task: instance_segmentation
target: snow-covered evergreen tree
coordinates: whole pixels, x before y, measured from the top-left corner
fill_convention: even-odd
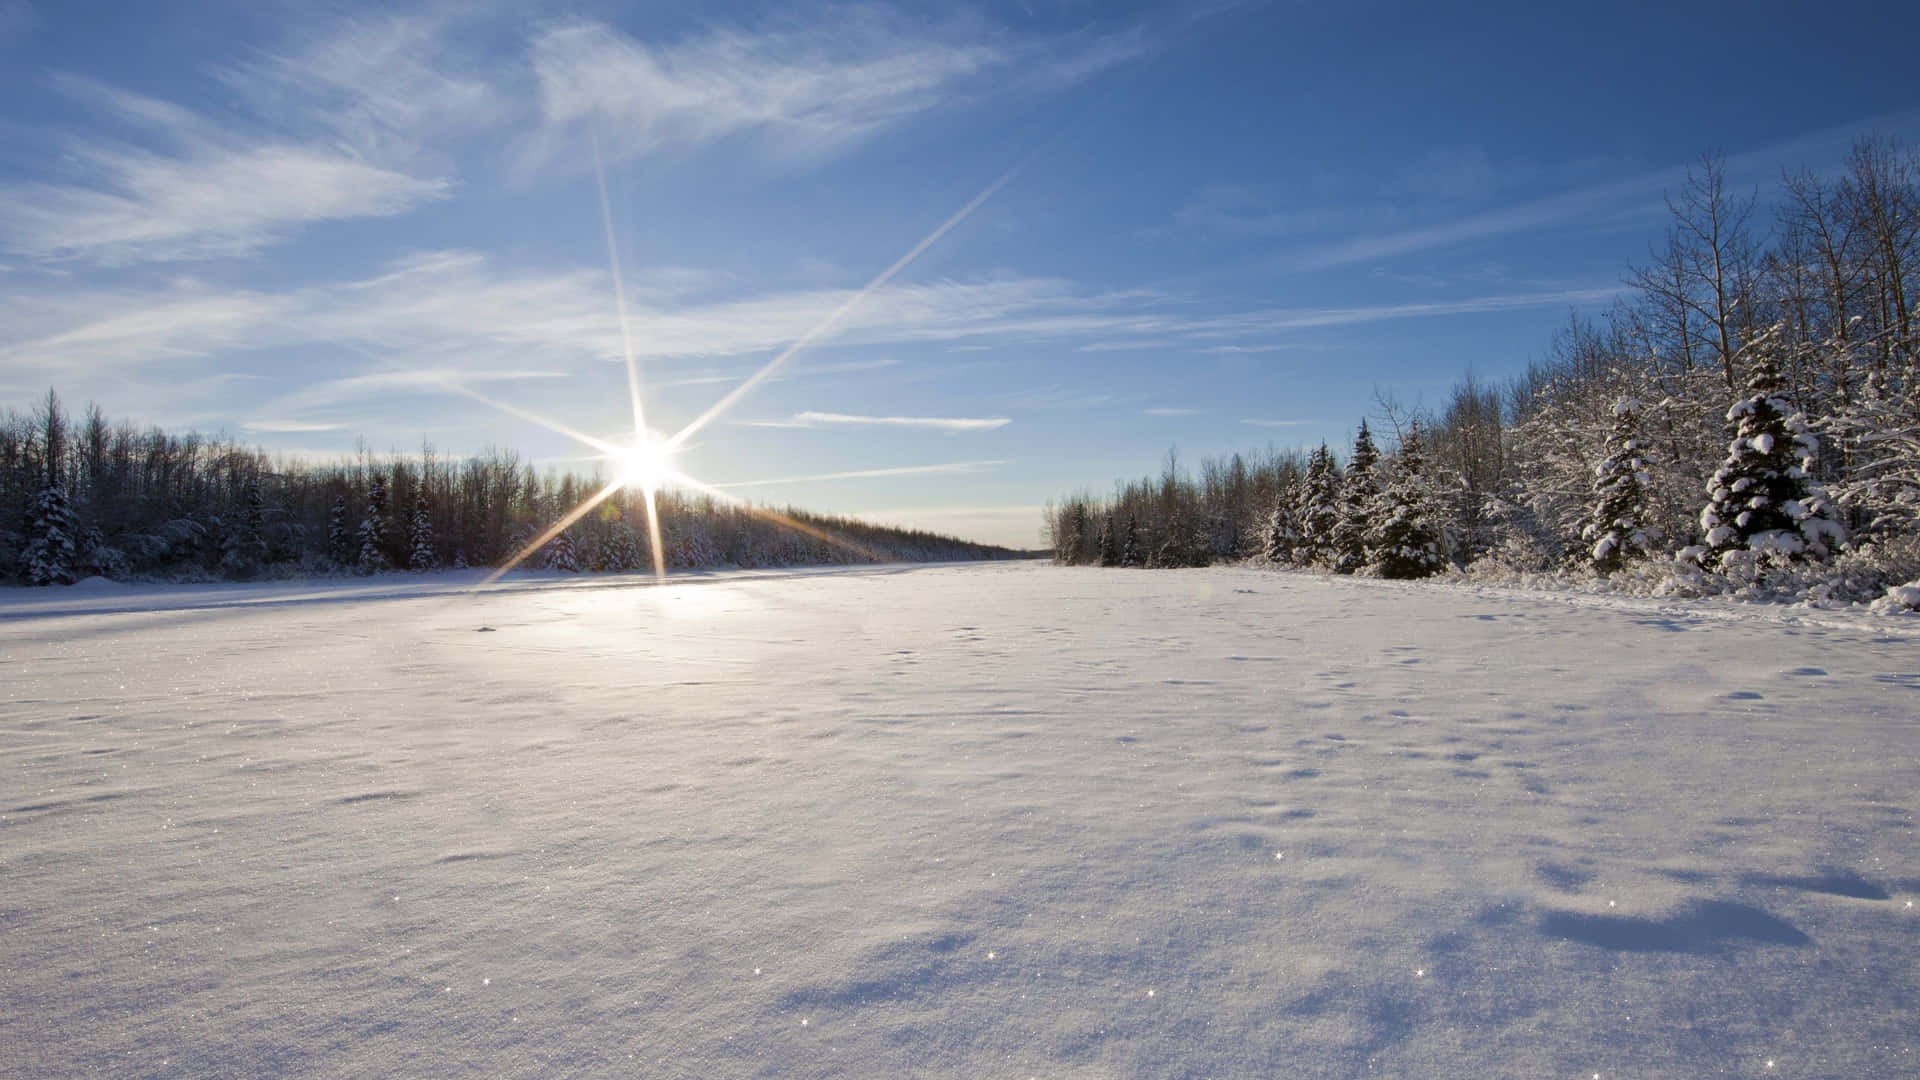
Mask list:
[[[1166,523],[1166,531],[1162,544],[1154,556],[1152,565],[1156,568],[1181,568],[1207,565],[1207,556],[1204,544],[1198,542],[1180,509],[1176,507]]]
[[[1230,562],[1239,559],[1241,551],[1240,532],[1224,505],[1216,505],[1209,509],[1206,520],[1205,551],[1210,563],[1214,558]]]
[[[1809,474],[1819,446],[1802,417],[1781,395],[1781,381],[1774,350],[1761,343],[1747,388],[1749,396],[1733,404],[1726,416],[1736,429],[1725,460],[1708,484],[1709,503],[1701,512],[1700,526],[1705,543],[1705,561],[1718,565],[1730,553],[1748,550],[1763,556],[1824,559],[1844,538],[1825,493]]]
[[[250,480],[246,486],[242,510],[235,525],[227,532],[222,544],[221,568],[228,577],[243,580],[256,576],[263,569],[269,552],[264,536],[264,500],[257,480]]]
[[[1606,458],[1594,467],[1594,507],[1592,519],[1583,532],[1583,539],[1590,542],[1589,557],[1595,570],[1609,574],[1622,568],[1629,558],[1645,557],[1652,552],[1655,534],[1648,524],[1647,495],[1649,463],[1645,455],[1646,445],[1639,435],[1638,423],[1639,405],[1633,398],[1621,397],[1613,406],[1614,424],[1608,438]]]
[[[1339,489],[1339,475],[1329,449],[1324,442],[1310,453],[1305,478],[1299,490],[1296,514],[1300,535],[1298,562],[1303,565],[1331,565],[1333,561],[1334,537],[1340,518]]]
[[[646,565],[646,560],[634,531],[626,521],[616,521],[611,524],[603,555],[606,571],[620,573],[641,569]]]
[[[1397,579],[1422,578],[1444,569],[1436,503],[1428,486],[1420,425],[1414,421],[1402,437],[1400,448],[1388,481],[1377,501],[1375,526],[1367,540],[1369,568],[1381,577]]]
[[[1373,519],[1379,494],[1375,474],[1379,454],[1363,417],[1356,437],[1352,456],[1347,466],[1341,487],[1340,516],[1332,535],[1333,569],[1342,574],[1355,573],[1368,565],[1368,543],[1373,531]]]
[[[1077,499],[1059,511],[1054,538],[1055,560],[1068,565],[1076,565],[1081,561],[1085,520],[1084,506]]]
[[[348,505],[345,493],[335,498],[329,513],[326,551],[328,559],[337,567],[345,567],[357,562],[357,544],[347,523]]]
[[[386,521],[389,511],[389,496],[384,476],[376,471],[371,478],[366,513],[359,530],[359,548],[357,556],[357,567],[360,573],[371,574],[385,569],[390,565],[386,551],[387,541]]]
[[[1119,541],[1114,513],[1110,510],[1101,517],[1098,536],[1099,564],[1104,567],[1114,567],[1119,565],[1120,561]]]
[[[435,563],[434,536],[424,479],[417,485],[413,508],[409,521],[409,569],[415,572],[422,572],[432,569]]]
[[[30,508],[28,522],[28,542],[23,554],[24,576],[28,584],[38,586],[72,584],[77,578],[76,524],[66,492],[56,481],[44,484]]]
[[[570,573],[579,573],[581,569],[578,549],[570,530],[563,530],[546,545],[544,563],[547,569]]]
[[[1129,511],[1126,521],[1121,546],[1120,561],[1119,565],[1126,568],[1140,568],[1143,562],[1140,547],[1136,516]]]
[[[1276,565],[1289,566],[1297,564],[1302,549],[1301,534],[1297,518],[1299,495],[1295,484],[1287,483],[1279,489],[1274,507],[1269,515],[1266,527],[1263,553],[1267,561]]]

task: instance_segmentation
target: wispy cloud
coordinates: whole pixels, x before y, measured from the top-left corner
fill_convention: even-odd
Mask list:
[[[316,284],[283,293],[220,289],[192,282],[150,291],[70,291],[41,284],[0,294],[0,379],[57,368],[124,372],[168,369],[182,359],[234,351],[333,345],[363,354],[394,380],[406,372],[453,373],[472,378],[528,377],[581,372],[621,356],[621,342],[608,275],[597,269],[509,269],[473,252],[443,251],[410,255],[358,280]],[[831,341],[835,347],[1147,340],[1197,352],[1276,348],[1275,337],[1311,328],[1604,302],[1618,287],[1496,294],[1436,302],[1344,308],[1268,309],[1200,313],[1189,299],[1143,292],[1088,292],[1059,279],[1004,277],[978,282],[940,281],[878,289],[844,319]],[[768,293],[717,303],[683,303],[656,294],[630,298],[629,314],[647,385],[725,384],[740,377],[714,361],[765,354],[797,340],[853,294],[847,289]],[[1110,393],[1061,386],[1007,395],[1004,407],[1057,408],[1112,404]],[[324,384],[327,398],[390,392],[394,385],[354,376]],[[850,374],[895,363],[892,356],[797,367],[796,374]],[[291,408],[255,413],[311,421]],[[880,417],[869,422],[930,422],[942,418]]]
[[[399,393],[446,393],[452,386],[565,378],[564,372],[533,370],[478,371],[456,368],[430,368],[380,371],[320,381],[268,403],[263,407],[283,414],[324,407],[371,397],[390,398]]]
[[[69,76],[55,81],[75,96],[140,125],[156,146],[144,147],[104,137],[71,139],[66,153],[79,178],[73,181],[16,183],[0,187],[0,246],[33,260],[78,260],[108,266],[249,255],[315,222],[394,215],[448,194],[449,185],[374,166],[334,147],[223,133],[189,110]]]
[[[778,382],[800,377],[858,373],[895,367],[900,362],[892,357],[868,361],[853,361],[817,364],[797,364],[786,367],[766,381]],[[705,385],[738,384],[753,373],[750,369],[722,373],[718,372],[650,380],[648,386],[659,389]]]
[[[1309,347],[1301,344],[1291,344],[1270,343],[1266,344],[1237,344],[1208,346],[1200,351],[1212,355],[1251,355],[1284,351],[1292,351]]]
[[[1090,353],[1128,351],[1137,351],[1174,348],[1183,345],[1180,341],[1168,338],[1158,339],[1148,338],[1137,340],[1126,340],[1090,342],[1079,346],[1076,351]]]
[[[1243,425],[1247,425],[1270,428],[1283,428],[1303,426],[1313,423],[1313,421],[1304,419],[1271,419],[1245,418],[1240,421]]]
[[[1580,189],[1434,225],[1357,238],[1284,258],[1286,266],[1301,271],[1322,270],[1424,251],[1457,246],[1522,231],[1587,218],[1625,204],[1637,204],[1653,210],[1659,204],[1649,202],[1649,196],[1657,197],[1663,183],[1669,185],[1684,177],[1684,170],[1669,170],[1653,175]]]
[[[71,291],[18,293],[0,300],[0,335],[11,333],[12,340],[0,339],[0,362],[9,372],[22,368],[78,373],[109,370],[130,371],[152,363],[170,363],[267,342],[270,328],[296,310],[297,302],[289,296],[242,291],[222,291],[189,283],[160,292]]]
[[[1173,417],[1197,415],[1201,410],[1190,408],[1155,407],[1141,410],[1144,415]]]
[[[1138,34],[1021,40],[969,20],[931,26],[876,7],[844,7],[807,26],[784,21],[752,27],[717,27],[670,42],[642,42],[599,22],[579,20],[551,25],[535,37],[531,51],[541,110],[541,128],[523,147],[522,170],[574,159],[573,151],[597,134],[606,153],[618,159],[699,148],[722,140],[748,138],[779,157],[802,160],[829,157],[889,127],[963,97],[1019,84],[1053,86],[1076,82],[1146,51]]]
[[[750,426],[807,428],[826,425],[885,426],[893,427],[926,428],[950,431],[991,430],[1011,423],[1011,418],[955,418],[857,415],[853,414],[808,411],[794,414],[791,418],[781,421],[753,421],[743,422]]]
[[[974,473],[1010,464],[1009,459],[988,460],[861,470],[803,476],[712,484],[716,488],[727,489],[802,483],[917,475]]]
[[[1488,313],[1542,307],[1601,303],[1619,294],[1622,286],[1483,296],[1451,301],[1345,308],[1306,309],[1280,309],[1199,322],[1196,326],[1212,328],[1216,331],[1233,329],[1250,332],[1351,325],[1416,318]]]
[[[336,423],[326,423],[285,420],[261,420],[244,422],[241,426],[244,430],[268,433],[294,433],[335,431],[343,429],[345,425]]]
[[[296,116],[322,129],[365,159],[391,164],[412,161],[434,140],[474,132],[506,121],[519,111],[508,95],[486,77],[487,64],[461,46],[454,21],[442,13],[360,14],[297,27],[290,35],[298,43],[284,52],[264,54],[217,72],[218,77],[261,114],[285,120]]]
[[[1283,256],[1281,267],[1301,271],[1322,270],[1432,250],[1456,247],[1528,230],[1582,223],[1611,223],[1638,219],[1657,220],[1666,213],[1665,194],[1679,190],[1696,161],[1646,171],[1620,180],[1590,185],[1432,224],[1365,236]],[[1910,130],[1920,119],[1920,113],[1908,110],[1805,134],[1726,157],[1728,177],[1737,184],[1760,184],[1775,181],[1783,168],[1802,168],[1810,161],[1839,162],[1851,141],[1876,130]],[[1468,152],[1456,156],[1448,165],[1413,172],[1428,189],[1454,195],[1493,188],[1491,164]],[[1182,224],[1241,225],[1244,231],[1291,231],[1247,228],[1261,219],[1259,213],[1234,214],[1230,188],[1227,195],[1205,190],[1183,214]],[[1352,214],[1365,212],[1365,208],[1348,206],[1306,214]]]

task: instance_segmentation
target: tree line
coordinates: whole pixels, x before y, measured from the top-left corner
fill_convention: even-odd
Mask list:
[[[1920,343],[1913,324],[1920,283],[1920,156],[1882,137],[1856,142],[1842,172],[1787,174],[1763,215],[1758,194],[1731,190],[1723,159],[1707,156],[1669,199],[1672,220],[1644,263],[1628,270],[1629,292],[1598,320],[1572,317],[1541,359],[1504,385],[1464,376],[1438,408],[1410,408],[1378,395],[1379,446],[1366,420],[1343,457],[1326,448],[1202,462],[1200,477],[1188,476],[1171,456],[1160,478],[1120,484],[1110,498],[1072,495],[1048,509],[1054,553],[1059,562],[1170,567],[1255,556],[1277,563],[1392,577],[1421,577],[1452,566],[1472,572],[1634,574],[1681,589],[1757,589],[1767,580],[1822,583],[1856,596],[1920,574]]]
[[[510,449],[455,459],[424,448],[418,457],[369,454],[328,465],[278,459],[229,439],[111,423],[97,406],[75,420],[52,391],[36,409],[0,413],[0,575],[25,584],[65,584],[93,574],[116,579],[231,579],[495,566],[517,558],[556,520],[601,488],[603,479],[535,468]],[[738,567],[1006,558],[1014,552],[944,536],[789,509],[784,524],[746,506],[722,504],[711,497],[667,489],[657,495],[662,553],[667,568]],[[521,565],[569,572],[642,570],[654,565],[641,495],[623,490],[545,543]]]

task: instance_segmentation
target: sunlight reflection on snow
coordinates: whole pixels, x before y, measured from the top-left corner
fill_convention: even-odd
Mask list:
[[[750,594],[738,588],[713,584],[645,590],[641,600],[668,618],[679,620],[704,620],[723,614],[746,612],[756,605],[749,603]]]

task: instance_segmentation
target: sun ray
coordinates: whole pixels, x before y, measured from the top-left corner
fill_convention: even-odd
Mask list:
[[[666,569],[656,502],[656,490],[652,488],[643,489],[650,549],[656,583],[664,584],[666,576]]]
[[[441,379],[439,384],[454,392],[468,397],[506,413],[539,425],[601,451],[605,455],[617,455],[623,452],[618,445],[584,433],[560,423],[510,404],[487,397],[452,379]]]
[[[675,472],[670,477],[674,482],[691,488],[751,514],[830,544],[853,552],[870,561],[877,562],[886,561],[882,555],[856,541],[826,531],[765,507],[758,505],[681,473]]]
[[[949,232],[960,224],[1016,176],[1025,163],[1021,162],[1004,173],[886,269],[741,384],[668,440],[668,449],[674,449],[771,376],[790,359],[832,328],[870,295],[884,286]]]
[[[493,571],[480,585],[485,586],[497,583],[503,576],[623,487],[623,481],[616,479],[576,507],[529,543],[504,564]]]
[[[597,131],[597,127],[590,133],[595,177],[615,294],[617,315],[620,328],[635,440],[643,439],[646,433],[645,412],[636,356],[633,346],[628,311],[624,296],[624,282],[618,254]]]
[[[790,359],[835,328],[854,308],[880,289],[1005,187],[1027,163],[1023,160],[1002,174],[877,276],[706,411],[667,440],[656,441],[646,425],[642,387],[624,292],[624,285],[598,137],[591,134],[594,173],[614,290],[633,426],[630,445],[622,446],[587,434],[514,405],[489,398],[448,377],[440,380],[442,386],[504,412],[540,425],[599,451],[602,458],[629,462],[646,447],[656,454],[642,469],[620,476],[578,505],[493,572],[480,585],[491,585],[623,487],[638,486],[642,492],[655,579],[664,583],[666,572],[658,502],[658,489],[668,482],[698,491],[751,514],[844,549],[872,561],[883,561],[879,554],[857,542],[752,503],[671,468],[671,457],[687,440],[776,373]]]

